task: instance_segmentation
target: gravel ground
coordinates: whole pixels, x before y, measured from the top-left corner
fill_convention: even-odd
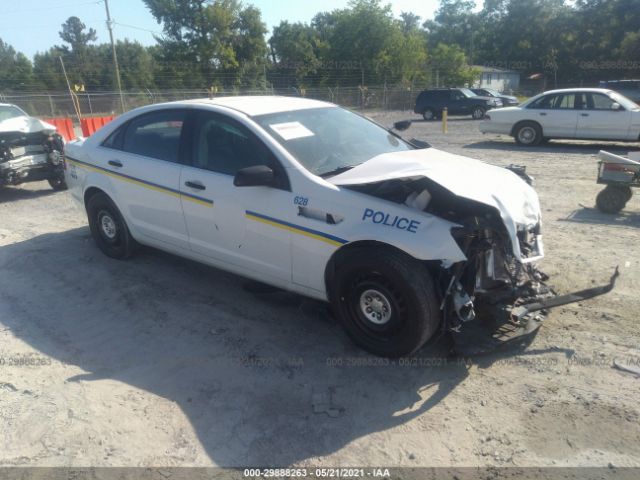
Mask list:
[[[611,368],[614,358],[628,363],[640,359],[638,320],[640,312],[640,199],[637,194],[619,216],[604,215],[594,210],[597,151],[601,148],[624,154],[640,145],[555,142],[541,148],[519,148],[511,139],[480,135],[474,120],[453,119],[445,136],[438,123],[417,122],[407,134],[430,141],[435,147],[498,164],[521,163],[535,177],[543,208],[547,256],[541,265],[560,293],[606,282],[617,264],[622,276],[611,295],[555,309],[527,350],[511,350],[466,360],[447,357],[447,345],[441,341],[423,348],[414,364],[391,364],[363,353],[352,345],[322,304],[286,293],[254,294],[244,291],[241,278],[147,248],[128,263],[105,258],[92,243],[84,216],[74,208],[67,193],[53,193],[44,182],[0,191],[0,466],[225,466],[270,465],[327,466],[350,465],[403,466],[640,466],[639,377]],[[409,114],[373,114],[380,123],[389,124]]]

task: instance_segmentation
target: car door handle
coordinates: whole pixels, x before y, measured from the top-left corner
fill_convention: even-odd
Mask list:
[[[118,168],[122,168],[123,166],[123,165],[120,161],[116,160],[109,160],[108,163],[110,165]]]
[[[206,188],[206,186],[198,182],[192,181],[186,181],[185,184],[188,187],[199,190],[205,190]]]
[[[590,115],[586,113],[581,113],[581,116],[586,117],[587,117]]]
[[[546,116],[548,114],[546,113],[541,113],[538,115],[542,116]]]

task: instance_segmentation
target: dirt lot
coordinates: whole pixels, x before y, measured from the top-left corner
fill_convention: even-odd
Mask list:
[[[615,358],[628,362],[640,358],[640,198],[638,193],[620,216],[606,216],[592,209],[599,187],[595,182],[597,150],[604,148],[623,154],[639,145],[554,142],[542,148],[520,149],[509,139],[479,135],[476,122],[455,118],[444,136],[438,123],[417,123],[408,133],[443,149],[498,164],[522,163],[534,177],[543,207],[547,257],[541,265],[560,293],[607,281],[617,264],[622,275],[613,294],[555,310],[529,348],[462,361],[448,357],[446,343],[425,347],[418,356],[420,366],[386,364],[354,348],[322,304],[288,294],[253,294],[243,290],[243,279],[147,248],[131,261],[119,262],[104,257],[92,243],[85,219],[65,193],[53,193],[44,182],[0,191],[0,464],[39,466],[241,466],[253,465],[500,466],[640,466],[639,378],[611,367]],[[376,119],[388,124],[407,115],[380,114]]]

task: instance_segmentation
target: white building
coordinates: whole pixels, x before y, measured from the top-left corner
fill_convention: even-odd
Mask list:
[[[474,88],[490,88],[505,93],[510,93],[518,89],[520,82],[520,73],[515,71],[482,66],[473,66],[481,71],[480,77],[474,84]]]

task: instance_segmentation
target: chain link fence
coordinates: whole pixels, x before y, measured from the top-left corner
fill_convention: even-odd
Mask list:
[[[417,96],[424,86],[402,87],[371,86],[367,87],[324,87],[303,89],[291,88],[281,89],[245,90],[218,92],[212,95],[206,89],[198,90],[147,91],[123,92],[123,98],[126,110],[155,103],[200,98],[241,95],[273,95],[298,96],[331,102],[353,109],[362,110],[412,110]],[[0,94],[0,102],[16,104],[33,116],[48,117],[76,117],[73,101],[68,92],[51,92],[49,93],[14,94]],[[77,96],[82,116],[118,115],[121,111],[120,93],[116,92],[79,92]]]

